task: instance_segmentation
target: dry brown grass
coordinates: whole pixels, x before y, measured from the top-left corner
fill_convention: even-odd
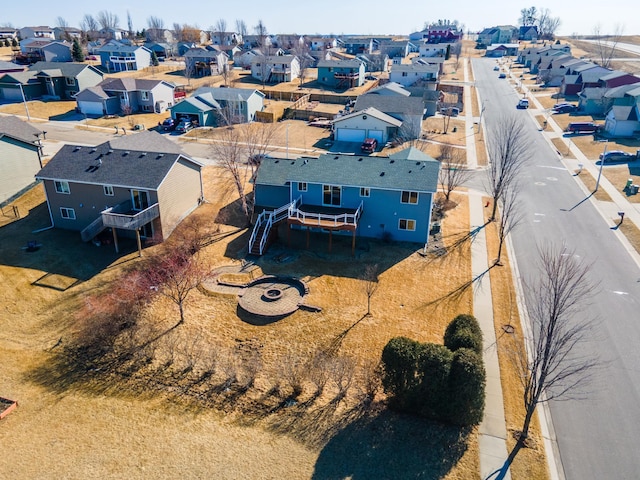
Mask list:
[[[471,104],[472,110],[472,116],[477,117],[481,116],[480,115],[480,108],[478,102],[477,92],[475,86],[471,86],[471,94],[472,106]]]
[[[575,159],[575,157],[571,151],[568,145],[564,142],[562,138],[555,137],[550,140],[556,148],[559,153],[565,158],[570,159]]]
[[[313,420],[286,410],[252,421],[231,408],[225,415],[177,391],[142,388],[136,379],[88,373],[93,381],[72,382],[56,369],[58,352],[71,344],[76,327],[74,313],[90,293],[106,289],[120,278],[124,269],[139,262],[134,254],[116,256],[111,247],[98,247],[80,242],[76,233],[52,229],[35,237],[44,246],[36,253],[22,253],[18,247],[32,237],[31,231],[48,223],[47,207],[40,203],[24,220],[0,228],[0,282],[5,285],[0,320],[0,354],[3,359],[2,395],[19,400],[21,406],[4,421],[0,434],[2,444],[29,444],[29,448],[0,458],[0,470],[13,478],[84,477],[172,478],[177,476],[229,478],[310,478],[314,475],[342,478],[355,472],[362,478],[372,478],[391,465],[401,465],[402,471],[442,478],[478,478],[478,453],[476,437],[473,433],[453,466],[442,469],[442,459],[448,456],[441,439],[451,439],[451,430],[385,413],[345,421],[348,405],[353,404],[353,396],[335,410],[315,409]],[[260,343],[265,371],[275,368],[284,355],[305,355],[327,345],[336,345],[338,354],[356,357],[359,362],[379,358],[381,348],[393,336],[406,335],[418,340],[441,342],[446,323],[458,313],[471,311],[471,293],[466,293],[455,303],[432,302],[470,278],[470,264],[468,248],[439,258],[422,257],[409,245],[384,245],[363,241],[355,259],[350,257],[348,245],[335,238],[333,255],[326,254],[327,236],[313,238],[311,252],[295,250],[292,262],[279,264],[266,257],[260,261],[261,271],[305,277],[310,287],[309,303],[322,305],[323,313],[298,312],[271,325],[257,326],[239,320],[234,297],[196,293],[187,301],[186,323],[178,329],[179,338],[195,338],[216,348],[235,348],[240,341]],[[221,229],[231,235],[201,251],[213,264],[233,263],[246,241],[246,232],[224,224]],[[195,213],[210,220],[231,199],[224,185],[220,187],[220,170],[206,167],[204,181],[208,202]],[[176,324],[176,306],[159,299],[149,306],[138,323],[160,329]],[[372,317],[361,319],[367,304],[358,276],[367,263],[381,264],[380,288],[372,300]],[[467,198],[455,195],[460,204],[442,223],[446,243],[469,228]],[[67,290],[37,286],[37,280],[48,274],[81,281]],[[268,387],[264,379],[256,384],[255,396],[261,395]],[[145,254],[162,249],[162,245],[148,249]]]
[[[535,95],[538,101],[542,104],[543,108],[547,109],[551,109],[553,106],[562,101],[558,98],[555,97],[556,93],[551,93],[548,91],[542,94]],[[554,115],[554,119],[556,118],[560,118],[560,115]],[[569,116],[566,113],[565,115]]]
[[[27,102],[29,113],[32,118],[46,119],[47,120],[53,117],[67,114],[73,112],[76,106],[76,101],[49,101],[47,102],[36,100],[31,101]],[[26,116],[25,108],[23,103],[13,103],[0,106],[0,110],[4,113]]]
[[[548,120],[548,116],[543,114],[544,115],[535,115],[535,119],[539,126],[542,131],[553,131],[553,130],[549,124]]]
[[[488,166],[488,156],[487,147],[485,141],[484,131],[481,131],[474,134],[476,145],[476,152],[477,162],[478,166]]]
[[[617,166],[610,166],[603,168],[603,175],[616,187],[622,192],[624,187],[625,187],[628,179],[631,179],[633,184],[640,184],[640,165],[635,165],[639,162],[634,162],[628,164]],[[628,195],[627,200],[633,203],[640,203],[640,194]]]
[[[134,125],[140,124],[145,126],[146,130],[159,125],[157,124],[170,116],[169,112],[165,112],[160,114],[156,113],[145,113],[133,114],[125,116],[117,116],[114,118],[106,118],[102,117],[93,119],[89,118],[83,121],[84,125],[109,128],[113,128],[117,125],[120,129],[124,128],[128,130],[132,129]]]
[[[451,117],[448,125],[447,134],[444,133],[444,119],[443,115],[438,117],[430,117],[423,121],[423,130],[427,132],[430,140],[443,143],[460,146],[466,146],[466,128],[465,130],[466,123],[464,119]],[[454,132],[454,126],[457,130]]]
[[[596,180],[590,172],[584,169],[583,169],[578,176],[589,192],[594,192],[596,185]],[[608,193],[602,188],[598,188],[598,190],[593,195],[597,200],[602,201],[611,202],[612,200]]]
[[[636,251],[640,253],[640,228],[630,221],[626,221],[619,225],[619,230],[624,234],[627,239],[631,244]],[[619,222],[619,218],[615,218],[617,219],[613,219],[614,222]]]
[[[490,269],[491,286],[493,298],[493,308],[494,322],[498,346],[498,355],[505,410],[505,416],[508,432],[513,433],[521,428],[524,418],[524,408],[522,403],[523,387],[509,353],[516,349],[520,350],[524,348],[523,337],[511,272],[510,263],[507,255],[502,255],[503,266]],[[533,447],[522,449],[511,466],[511,474],[513,479],[546,480],[549,476],[546,466],[545,452],[537,415],[535,413],[530,432],[530,437],[533,441]],[[486,227],[488,259],[495,258],[497,254],[498,244],[497,228],[495,223],[491,223]],[[515,445],[515,439],[510,435],[507,439],[507,446],[510,450]],[[508,334],[502,329],[505,324],[513,327],[513,333]],[[489,211],[485,208],[485,221],[488,220]]]
[[[593,135],[566,135],[580,150],[588,159],[597,161],[600,154],[603,153],[605,147],[605,143],[594,139]],[[608,150],[614,150],[612,142],[608,143]]]

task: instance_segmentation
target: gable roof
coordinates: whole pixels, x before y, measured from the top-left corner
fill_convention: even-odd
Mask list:
[[[364,110],[372,107],[380,111],[390,115],[397,114],[418,115],[422,115],[424,111],[424,104],[421,98],[408,96],[390,96],[371,94],[357,96],[355,107],[356,111],[360,110]]]
[[[175,88],[175,86],[168,83],[168,82],[161,80],[151,80],[147,79],[123,77],[124,78],[108,78],[99,83],[97,86],[101,88],[105,91],[127,91],[150,90],[163,83],[170,87]]]
[[[239,97],[246,102],[252,95],[256,94],[264,98],[264,94],[258,90],[254,89],[236,88],[225,88],[201,87],[193,93],[193,97],[202,96],[205,94],[210,94],[213,99],[218,100],[230,101],[231,100],[236,101]]]
[[[359,69],[362,65],[362,61],[355,59],[349,60],[320,60],[317,66],[318,68],[325,67],[353,68]]]
[[[401,121],[373,107],[362,110],[353,112],[353,113],[336,118],[333,121],[334,124],[349,119],[354,118],[361,115],[368,115],[372,117],[385,122],[393,126],[399,127],[403,124]]]
[[[628,84],[622,85],[608,89],[604,95],[604,97],[609,98],[621,98],[625,97],[627,93],[631,91],[636,89],[640,89],[640,84],[639,86],[637,82],[633,84]]]
[[[184,53],[184,57],[188,57],[189,58],[193,57],[198,58],[206,58],[217,59],[221,55],[227,56],[226,53],[216,50],[210,50],[199,47],[191,48]]]
[[[631,106],[612,106],[610,113],[616,120],[621,121],[638,121],[638,117],[636,111],[636,106],[635,105]]]
[[[403,72],[430,73],[438,73],[439,69],[437,65],[417,63],[411,64],[396,64],[391,67],[391,72]],[[427,61],[430,59],[426,57],[422,59]]]
[[[402,191],[435,192],[437,188],[440,163],[427,155],[414,148],[410,148],[388,156],[369,156],[345,155],[326,153],[317,158],[301,157],[295,160],[268,158],[262,161],[257,173],[255,185],[285,186],[289,182],[305,182],[319,184],[326,184]]]
[[[164,142],[174,143],[162,138],[157,132],[149,131],[118,138],[94,147],[66,145],[35,175],[37,179],[66,180],[71,182],[110,185],[156,190],[178,159],[182,158],[198,167],[202,165],[175,149],[178,145],[170,146]],[[161,150],[156,146],[160,144],[174,150],[169,152]]]
[[[72,62],[51,62],[39,61],[29,67],[29,71],[37,72],[39,74],[46,71],[49,76],[56,76],[75,77],[80,73],[86,69],[90,69],[101,76],[103,76],[102,72],[90,65],[84,63]],[[60,75],[56,75],[51,72],[57,70]]]
[[[25,68],[25,66],[16,64],[12,62],[9,62],[0,60],[0,71],[23,71]]]
[[[256,63],[262,61],[269,63],[288,64],[292,64],[290,63],[297,58],[293,55],[283,55],[279,56],[257,56],[252,59],[252,63]]]
[[[390,92],[397,95],[404,96],[410,96],[411,92],[397,82],[390,82],[380,85],[366,92],[366,94],[379,94],[382,92]]]
[[[43,132],[15,116],[2,116],[0,119],[0,137],[7,136],[26,143],[38,145],[38,136],[42,134]]]

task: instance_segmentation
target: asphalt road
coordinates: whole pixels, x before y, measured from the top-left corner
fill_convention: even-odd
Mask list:
[[[550,409],[566,478],[573,480],[598,479],[637,479],[640,475],[640,457],[635,439],[640,422],[640,268],[625,250],[600,213],[585,196],[573,177],[543,138],[529,110],[516,110],[517,95],[505,80],[498,79],[498,73],[492,70],[496,60],[474,58],[473,63],[476,85],[486,105],[484,115],[488,136],[500,117],[506,115],[519,115],[527,119],[523,133],[530,145],[533,157],[522,169],[519,199],[524,217],[522,222],[512,233],[512,240],[521,277],[526,281],[536,275],[537,246],[549,242],[566,246],[593,264],[589,274],[590,279],[600,287],[593,297],[584,299],[586,311],[572,320],[579,323],[589,316],[597,319],[591,341],[580,346],[578,354],[600,357],[600,364],[588,389],[582,392],[582,398],[550,402]]]

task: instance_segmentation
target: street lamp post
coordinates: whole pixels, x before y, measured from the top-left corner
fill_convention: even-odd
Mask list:
[[[600,167],[597,179],[595,188],[594,193],[598,191],[599,185],[599,183],[601,178],[603,167],[605,160],[608,143],[609,142],[605,142],[605,146],[601,161],[600,162]]]
[[[289,137],[288,133],[289,129],[289,125],[287,122],[286,127],[286,159],[289,159]]]

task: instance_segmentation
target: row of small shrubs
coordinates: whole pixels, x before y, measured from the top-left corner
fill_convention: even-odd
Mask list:
[[[444,338],[444,345],[418,342],[405,337],[397,337],[390,340],[383,350],[382,356],[383,372],[382,384],[385,390],[390,396],[390,406],[394,409],[457,425],[477,425],[482,419],[484,407],[486,375],[482,358],[482,333],[476,319],[470,315],[458,315],[447,327]]]

